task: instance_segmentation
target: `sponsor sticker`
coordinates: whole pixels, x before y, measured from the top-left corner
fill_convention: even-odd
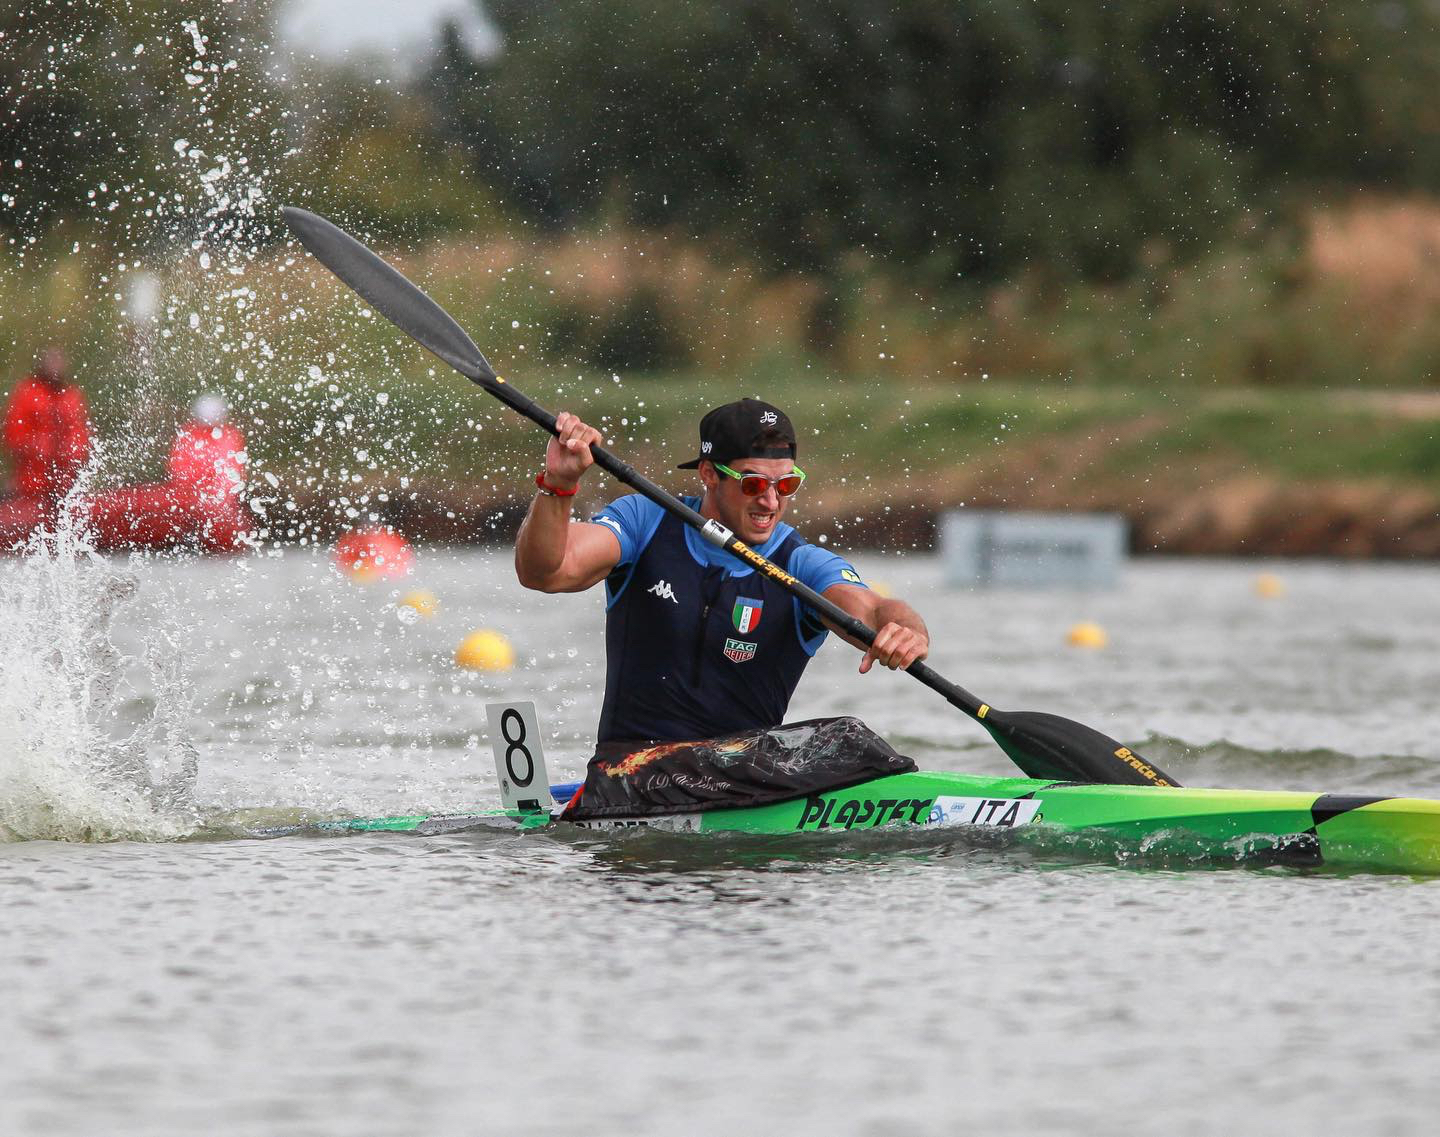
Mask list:
[[[697,815],[662,815],[646,818],[600,819],[569,822],[577,827],[598,830],[615,830],[645,828],[668,832],[698,832],[701,828],[701,818]]]
[[[764,572],[771,578],[785,584],[793,586],[799,583],[794,577],[769,561],[759,553],[740,542],[738,548],[732,550]]]
[[[755,599],[741,597],[736,600],[732,613],[732,621],[737,631],[743,635],[752,632],[758,625],[760,621],[763,607],[763,601]]]
[[[974,825],[1009,828],[1030,824],[1040,810],[1041,802],[1037,799],[1022,799],[939,796],[935,798],[929,814],[928,824],[941,826]]]
[[[863,583],[860,576],[853,569],[846,567],[841,570],[842,579],[852,583],[859,584]]]
[[[1170,786],[1170,782],[1159,775],[1157,771],[1127,747],[1122,746],[1114,751],[1114,756],[1130,766],[1156,786]]]
[[[725,642],[724,655],[733,662],[738,663],[746,662],[754,658],[758,647],[757,643],[752,643],[728,637]]]
[[[797,830],[816,831],[835,829],[877,828],[888,825],[923,825],[932,814],[934,798],[843,799],[813,795],[807,799],[796,827]]]

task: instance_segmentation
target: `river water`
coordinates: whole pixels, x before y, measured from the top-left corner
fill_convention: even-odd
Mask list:
[[[1350,1135],[1430,1133],[1439,1099],[1440,975],[1432,942],[1440,879],[1171,864],[1116,852],[1098,860],[936,834],[739,840],[655,833],[567,836],[495,833],[244,839],[239,828],[309,816],[457,810],[496,803],[483,703],[524,696],[539,706],[554,780],[579,774],[604,681],[599,597],[523,594],[501,552],[428,550],[401,584],[357,584],[304,550],[232,561],[77,561],[71,551],[1,564],[0,713],[0,933],[1,1133],[42,1135],[511,1133],[828,1134],[1324,1132]],[[945,592],[933,559],[867,557],[861,571],[916,603],[931,622],[936,669],[1003,707],[1064,713],[1132,743],[1188,784],[1440,794],[1437,571],[1418,567],[1141,560],[1113,593]],[[979,729],[905,675],[855,676],[856,653],[832,642],[803,681],[791,717],[857,713],[926,768],[1003,772],[1009,765]],[[519,655],[506,674],[458,672],[452,649],[476,627],[502,631]],[[1093,653],[1065,646],[1065,630],[1082,619],[1105,626],[1111,647]],[[439,598],[437,617],[404,621],[396,598],[417,587]],[[1259,571],[1281,578],[1284,597],[1257,596]]]

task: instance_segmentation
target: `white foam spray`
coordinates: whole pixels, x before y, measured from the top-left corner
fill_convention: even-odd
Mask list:
[[[139,589],[137,575],[95,553],[80,522],[63,506],[56,527],[35,532],[20,557],[0,562],[0,840],[169,840],[193,833],[198,821],[193,796],[198,758],[183,729],[190,708],[176,639],[166,628],[146,620],[139,650],[128,654],[116,644],[116,616]],[[84,477],[67,501],[84,492]]]

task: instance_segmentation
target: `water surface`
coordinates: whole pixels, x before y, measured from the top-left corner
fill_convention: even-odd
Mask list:
[[[356,586],[319,557],[295,552],[237,562],[121,562],[45,576],[23,562],[0,565],[12,625],[79,608],[61,647],[118,680],[100,724],[66,701],[43,647],[6,657],[0,750],[0,891],[7,912],[0,950],[7,1060],[0,1068],[0,1132],[49,1135],[493,1132],[897,1134],[1321,1132],[1400,1135],[1433,1129],[1440,981],[1430,939],[1440,880],[1201,866],[1010,848],[955,833],[796,838],[474,834],[255,840],[168,840],[252,809],[269,816],[452,810],[495,803],[483,702],[530,696],[540,706],[556,780],[579,772],[603,682],[598,596],[540,598],[517,589],[503,553],[430,551],[402,585]],[[1433,639],[1440,601],[1434,570],[1404,567],[1146,561],[1131,568],[1120,591],[1090,595],[944,592],[929,559],[861,558],[862,571],[921,606],[935,634],[934,666],[998,706],[1065,713],[1138,745],[1189,784],[1440,794]],[[855,653],[831,643],[801,685],[792,717],[857,712],[927,768],[1003,772],[1009,765],[983,732],[905,675],[855,676]],[[511,674],[458,673],[450,656],[463,633],[484,625],[506,633],[521,659]],[[92,610],[104,574],[129,574],[139,587],[98,633]],[[1105,625],[1112,646],[1095,654],[1065,647],[1064,632],[1082,618]],[[402,622],[394,599],[415,586],[438,595],[437,619]],[[1283,576],[1288,595],[1264,601],[1251,588],[1262,567]],[[192,795],[155,796],[183,782],[186,746],[198,758]],[[129,791],[142,758],[151,794]],[[126,764],[109,747],[135,737]],[[94,635],[121,653],[107,665]]]

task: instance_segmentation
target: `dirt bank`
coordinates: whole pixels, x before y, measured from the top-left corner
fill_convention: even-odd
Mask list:
[[[1181,489],[1152,484],[1138,492],[1134,482],[1078,489],[1063,482],[999,481],[961,470],[947,480],[942,491],[819,497],[795,513],[794,522],[813,539],[822,535],[841,548],[932,549],[940,513],[949,508],[1119,512],[1130,521],[1132,550],[1138,554],[1243,555],[1397,559],[1440,558],[1440,496],[1418,489],[1397,489],[1386,485],[1339,482],[1303,485],[1248,475]],[[421,484],[381,502],[373,493],[361,517],[346,517],[346,508],[316,497],[296,496],[296,510],[286,513],[286,526],[325,539],[374,517],[419,541],[494,544],[510,543],[530,498],[496,498],[471,489]],[[580,501],[577,515],[583,516],[608,498],[597,485]],[[288,531],[275,529],[272,536],[287,539]]]

